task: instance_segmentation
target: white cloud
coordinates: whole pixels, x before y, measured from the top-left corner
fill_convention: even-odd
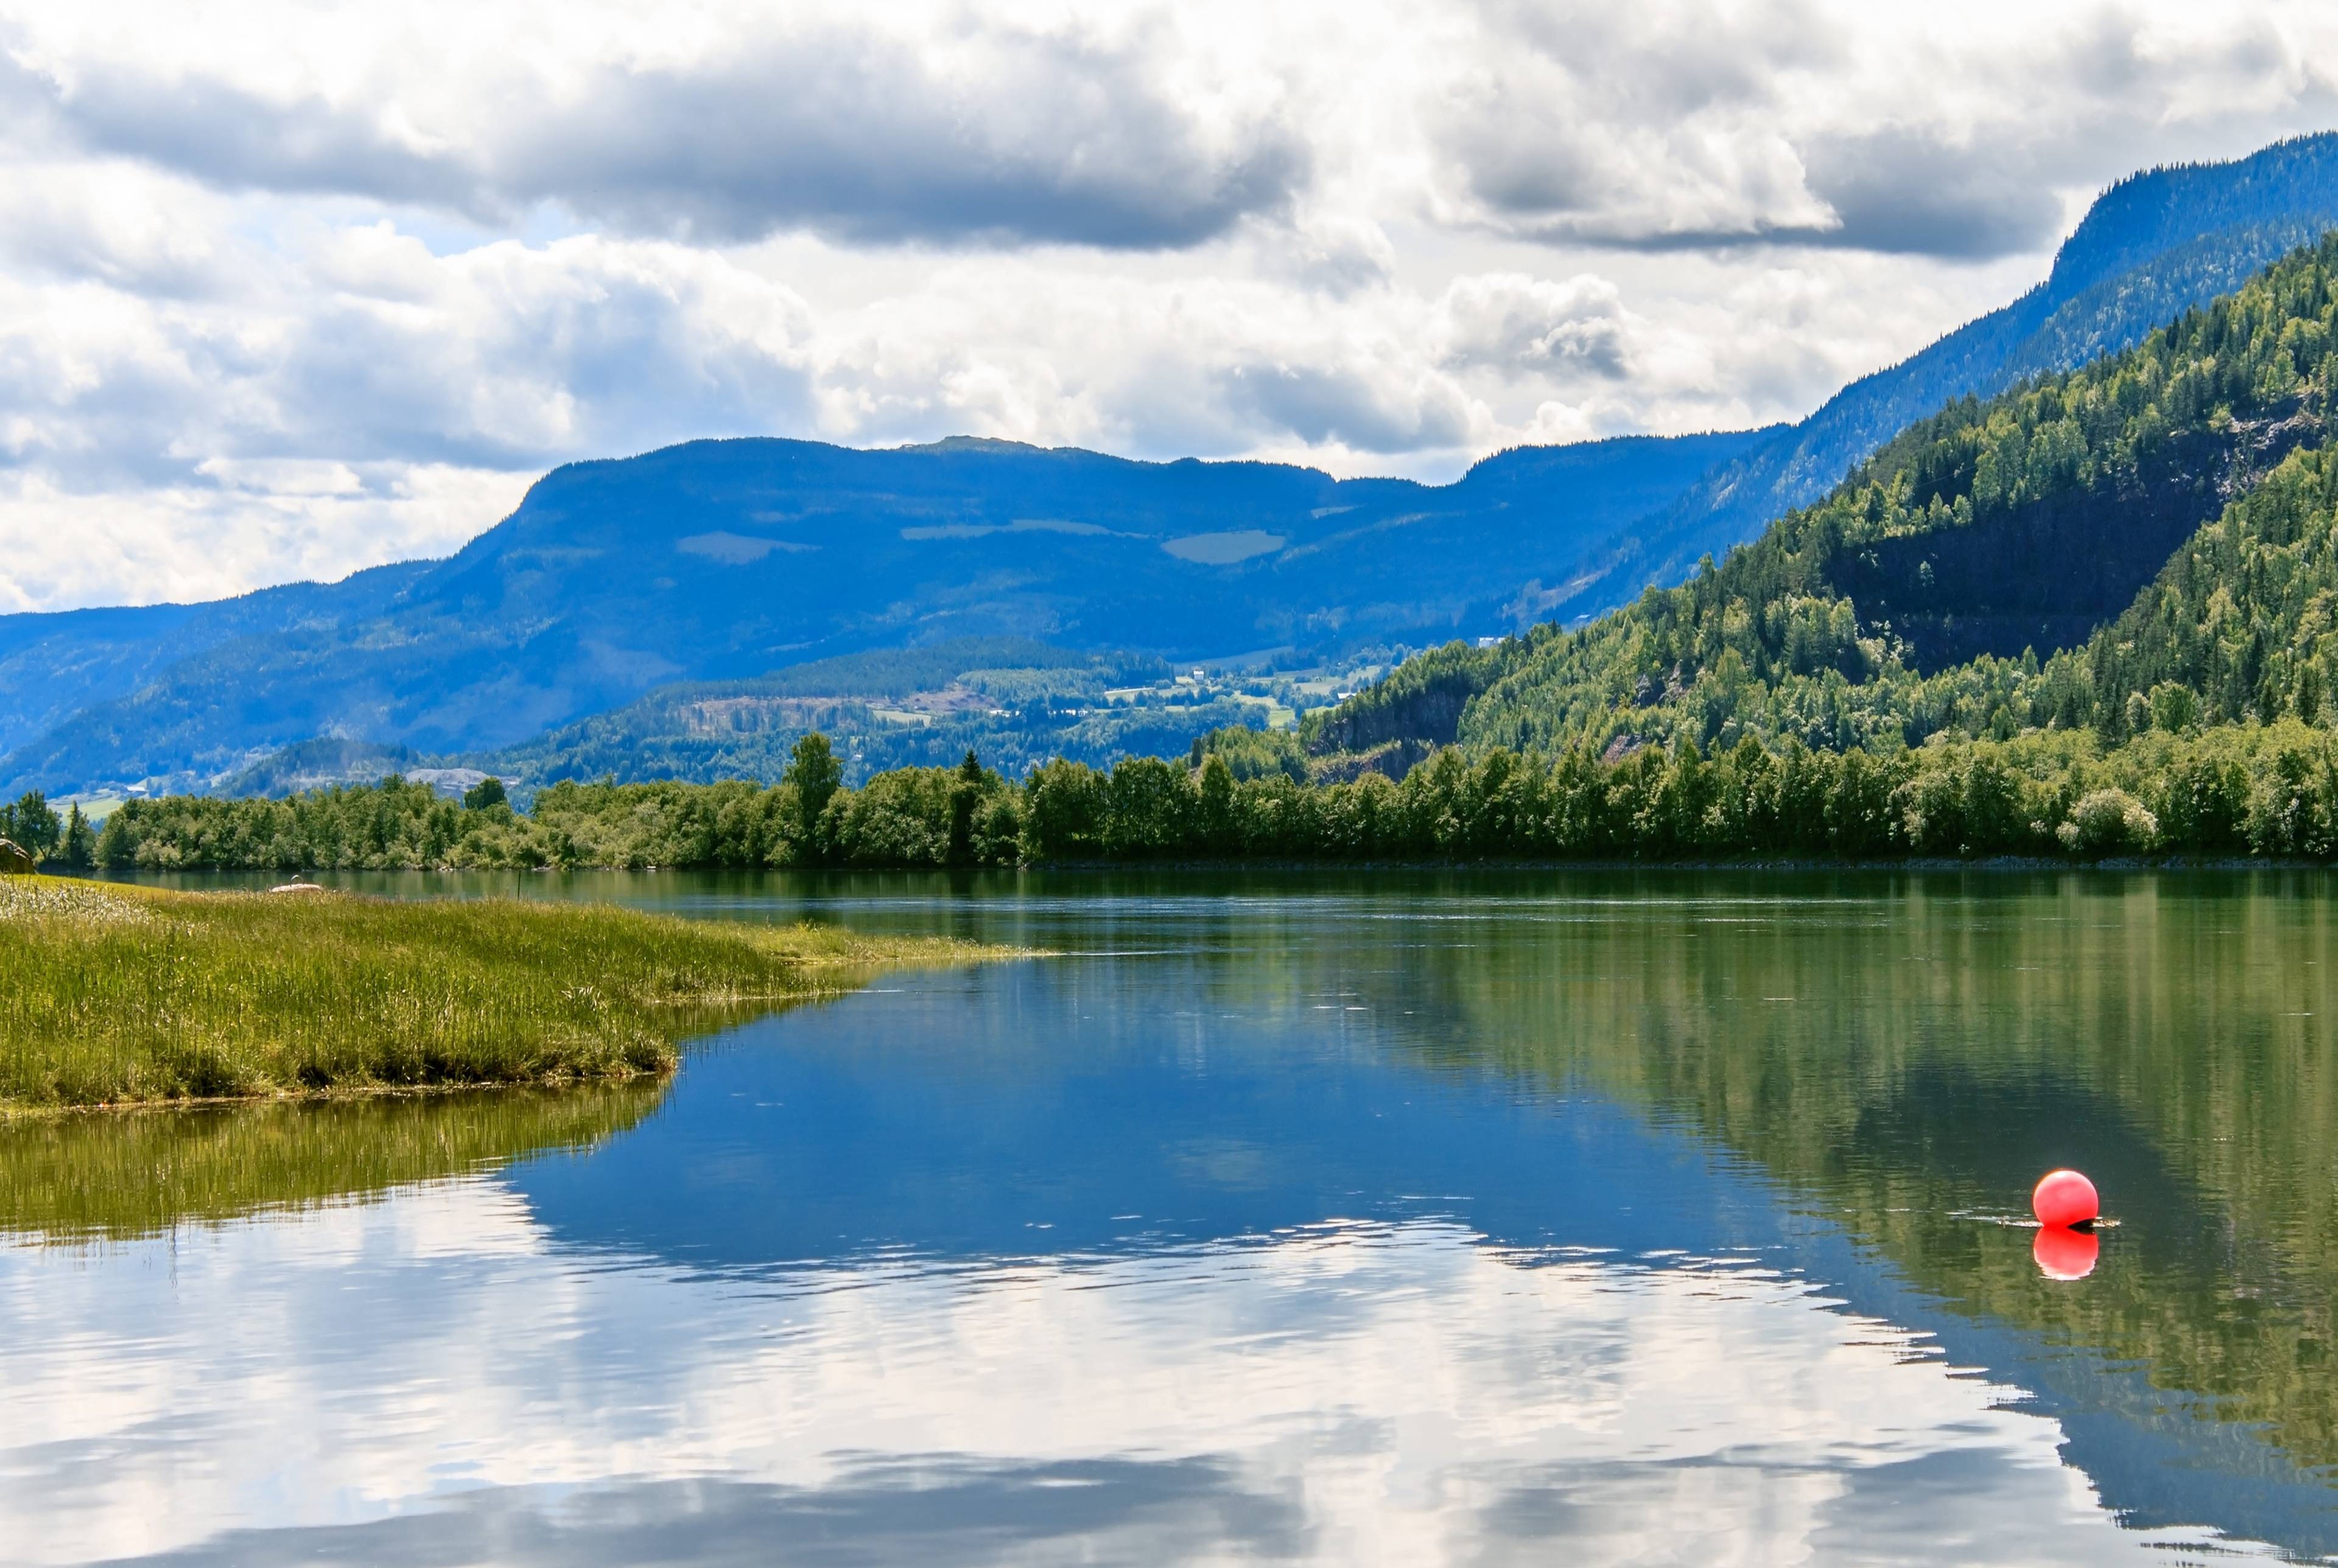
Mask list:
[[[477,532],[482,520],[505,516],[517,503],[533,475],[418,463],[371,465],[274,463],[250,466],[211,459],[201,482],[67,495],[34,474],[0,475],[0,531],[13,559],[0,573],[0,613],[117,602],[129,596],[184,601],[231,596],[267,583],[300,580],[333,581],[372,564],[448,554]]]
[[[449,210],[485,223],[509,222],[542,202],[627,233],[734,242],[799,226],[847,240],[1062,241],[1140,248],[1192,244],[1286,203],[1307,172],[1305,143],[1272,117],[1218,126],[1161,93],[1144,63],[1150,37],[1105,43],[1084,30],[938,24],[920,38],[811,17],[776,30],[743,15],[720,48],[679,60],[643,54],[540,64],[525,52],[475,64],[462,95],[409,104],[404,78],[371,80],[337,93],[309,80],[273,90],[224,66],[107,58],[65,61],[19,94],[42,104],[58,138],[93,152],[131,157],[225,189],[346,195]]]
[[[1439,304],[1439,340],[1449,361],[1486,367],[1515,377],[1566,369],[1611,379],[1628,375],[1627,353],[1633,325],[1623,307],[1619,289],[1607,279],[1588,273],[1561,281],[1512,273],[1457,278]]]
[[[1852,8],[1804,0],[1661,0],[1623,8],[1581,0],[1488,0],[1480,52],[1428,121],[1448,179],[1432,194],[1449,220],[1556,241],[1632,248],[1707,248],[1784,242],[1952,259],[2029,253],[2052,241],[2069,197],[2150,162],[2241,152],[2280,129],[2326,128],[2338,103],[2327,66],[2332,24],[2284,7],[2216,10],[2129,4],[2069,11],[1986,0],[1947,13],[1913,5]]]
[[[1954,14],[1786,0],[1603,5],[1586,0],[1414,0],[1102,6],[1074,0],[904,0],[904,5],[486,6],[436,0],[398,7],[258,0],[227,13],[128,0],[104,7],[0,4],[0,608],[188,597],[447,548],[486,525],[544,467],[703,435],[786,434],[867,445],[973,433],[1153,456],[1262,456],[1439,478],[1509,443],[1759,423],[1804,413],[1846,379],[1894,360],[2042,276],[2054,239],[2101,182],[2153,161],[2235,154],[2333,114],[2331,23],[2273,3],[2218,12],[2117,3],[2071,15],[1989,1]]]

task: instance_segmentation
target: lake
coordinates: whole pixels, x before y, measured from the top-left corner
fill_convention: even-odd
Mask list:
[[[598,897],[700,914],[951,933],[1050,950],[1034,960],[897,977],[699,1042],[671,1083],[64,1119],[0,1130],[0,1562],[380,1564],[698,1563],[2178,1563],[2338,1554],[2338,881],[2317,873],[1963,873],[389,877],[339,879],[388,895]],[[2058,1163],[2089,1171],[2113,1220],[2088,1256],[2044,1251],[2024,1219],[2029,1183]]]

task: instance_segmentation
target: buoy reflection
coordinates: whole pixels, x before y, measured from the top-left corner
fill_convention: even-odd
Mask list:
[[[2065,1281],[2082,1279],[2091,1273],[2098,1260],[2099,1240],[2096,1234],[2058,1226],[2044,1226],[2037,1232],[2032,1252],[2039,1270],[2049,1279]]]

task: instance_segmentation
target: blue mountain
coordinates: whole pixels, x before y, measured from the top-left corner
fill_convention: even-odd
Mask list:
[[[775,438],[696,442],[628,459],[568,465],[537,482],[514,514],[451,558],[213,605],[0,618],[0,653],[15,695],[0,710],[0,778],[9,789],[85,789],[150,778],[196,785],[290,743],[329,735],[438,753],[501,747],[677,681],[735,680],[861,651],[1013,635],[1074,650],[1120,650],[1186,661],[1272,649],[1323,650],[1433,641],[1511,625],[1543,582],[1559,582],[1628,520],[1759,436],[1756,432],[1637,438],[1498,454],[1445,487],[1390,479],[1337,480],[1310,468],[1260,463],[1151,462],[969,438],[879,452]]]

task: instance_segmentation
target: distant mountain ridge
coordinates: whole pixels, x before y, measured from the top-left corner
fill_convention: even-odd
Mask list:
[[[78,791],[142,780],[203,788],[280,747],[323,736],[447,754],[500,748],[684,681],[744,680],[827,656],[970,637],[1033,636],[1074,652],[1115,649],[1191,660],[1278,648],[1357,648],[1500,631],[1518,623],[1520,593],[1568,573],[1627,520],[1760,434],[1742,432],[1513,450],[1487,459],[1449,486],[1386,479],[1336,480],[1316,470],[1264,463],[1154,463],[969,438],[879,452],[771,438],[689,443],[634,458],[568,465],[536,483],[516,513],[447,560],[214,606],[0,621],[0,648],[22,643],[21,681],[86,668],[64,718],[30,704],[0,774],[13,787]],[[123,628],[154,630],[142,652]]]
[[[2338,132],[2286,140],[2232,162],[2167,166],[2128,176],[2104,191],[2058,250],[2049,278],[2019,299],[1954,331],[1906,360],[1853,382],[1807,418],[1723,462],[1678,497],[1636,523],[1600,568],[1552,602],[1553,615],[1576,622],[1628,603],[1647,584],[1682,581],[1700,559],[1749,540],[1772,518],[1818,499],[1899,430],[1965,396],[1989,397],[2032,376],[2062,371],[2131,346],[2185,309],[2234,290],[2253,274],[2338,224]]]
[[[146,685],[183,662],[241,637],[281,635],[305,624],[379,613],[430,564],[406,563],[375,568],[330,585],[300,583],[210,603],[0,615],[0,757],[86,707]]]

